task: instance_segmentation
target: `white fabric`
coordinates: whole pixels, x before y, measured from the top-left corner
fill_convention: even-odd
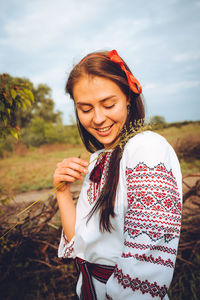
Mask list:
[[[99,229],[99,213],[95,214],[87,224],[87,216],[93,206],[97,196],[104,183],[109,161],[109,155],[104,170],[99,191],[96,184],[89,180],[90,173],[96,163],[96,159],[101,151],[92,154],[90,159],[89,172],[85,178],[76,208],[77,213],[75,237],[68,243],[62,232],[58,253],[59,257],[79,257],[93,263],[111,265],[115,266],[115,270],[106,285],[94,279],[94,283],[98,299],[109,299],[121,299],[125,300],[134,299],[141,300],[156,299],[169,299],[165,291],[169,287],[173,274],[179,238],[180,228],[182,189],[182,181],[179,163],[174,151],[165,139],[159,135],[150,131],[145,131],[130,139],[125,147],[120,164],[120,173],[115,204],[115,216],[112,220],[112,224],[115,229],[112,233],[106,232],[102,233]],[[82,278],[80,274],[77,286],[77,293],[80,297],[80,291]],[[163,289],[166,295],[162,296]]]

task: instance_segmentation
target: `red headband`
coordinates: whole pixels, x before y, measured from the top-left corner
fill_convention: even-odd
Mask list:
[[[113,51],[108,52],[108,56],[110,59],[112,61],[118,64],[125,73],[127,77],[130,88],[133,92],[137,94],[141,94],[142,92],[142,88],[138,80],[125,68],[124,63],[120,56],[118,54],[116,50],[111,50]]]
[[[131,90],[135,93],[137,94],[141,94],[142,92],[142,88],[138,80],[134,77],[132,73],[131,73],[125,68],[124,63],[120,56],[118,54],[116,50],[111,50],[113,51],[108,52],[108,58],[112,61],[118,64],[125,73],[128,80],[129,85]],[[98,54],[92,54],[83,58],[80,62],[81,63],[87,59],[88,57],[95,56],[103,57],[103,55],[101,55],[97,53]]]

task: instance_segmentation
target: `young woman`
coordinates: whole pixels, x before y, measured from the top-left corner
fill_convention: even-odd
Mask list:
[[[67,81],[66,90],[74,101],[79,131],[86,148],[92,153],[90,163],[76,157],[67,158],[57,165],[54,175],[54,183],[55,187],[63,182],[65,183],[57,192],[57,196],[63,228],[58,253],[59,257],[75,258],[80,271],[80,275],[77,285],[77,293],[80,299],[157,299],[168,299],[167,290],[172,279],[175,263],[180,232],[182,188],[180,167],[175,152],[163,137],[151,131],[137,132],[138,124],[144,121],[144,108],[141,95],[142,89],[139,83],[128,67],[115,50],[108,52],[98,52],[89,54],[79,63],[72,70]],[[86,174],[76,209],[70,192],[70,185],[77,180],[83,178],[82,174]]]

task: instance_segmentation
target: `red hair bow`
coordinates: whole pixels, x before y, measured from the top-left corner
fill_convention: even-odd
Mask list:
[[[133,92],[137,94],[141,94],[142,92],[142,88],[138,80],[125,68],[124,63],[120,56],[118,54],[116,50],[111,50],[113,51],[108,52],[108,56],[110,59],[112,61],[118,64],[125,73],[127,77],[130,88]]]

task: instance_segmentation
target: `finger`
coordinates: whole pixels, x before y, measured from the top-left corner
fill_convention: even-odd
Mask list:
[[[88,161],[86,161],[80,158],[75,157],[74,156],[73,161],[78,163],[84,167],[87,167],[89,165]]]
[[[61,175],[67,175],[71,177],[75,177],[77,181],[79,179],[80,179],[82,175],[81,176],[81,172],[75,170],[70,168],[61,168],[56,170],[54,178],[58,178]],[[88,172],[87,169],[86,171]]]
[[[88,169],[87,171],[86,167],[84,167],[78,163],[73,161],[66,161],[64,162],[59,165],[58,165],[57,169],[59,170],[64,169],[62,170],[66,169],[65,170],[69,168],[72,169],[76,170],[76,171],[84,173],[88,173]]]
[[[81,173],[81,172],[75,170],[70,168],[60,168],[57,173],[59,175],[67,175],[76,176],[76,177],[82,174]]]
[[[60,173],[64,174],[68,172],[69,169],[71,169],[80,173],[84,173],[87,174],[88,172],[89,171],[85,168],[76,163],[72,162],[70,162],[68,167],[66,167],[62,166],[58,169]]]
[[[61,182],[65,182],[68,183],[66,182],[72,183],[78,180],[79,179],[81,178],[77,178],[73,176],[67,175],[59,175],[55,181],[55,185],[57,185],[61,183]]]
[[[64,159],[63,161],[64,165],[66,163],[68,166],[68,163],[73,162],[78,164],[84,167],[86,167],[90,164],[88,162],[82,159],[75,157],[70,157],[72,158]]]
[[[75,170],[70,168],[68,168],[64,170],[64,171],[63,173],[61,169],[61,172],[58,174],[68,175],[74,177],[78,179],[81,177],[81,172]]]

